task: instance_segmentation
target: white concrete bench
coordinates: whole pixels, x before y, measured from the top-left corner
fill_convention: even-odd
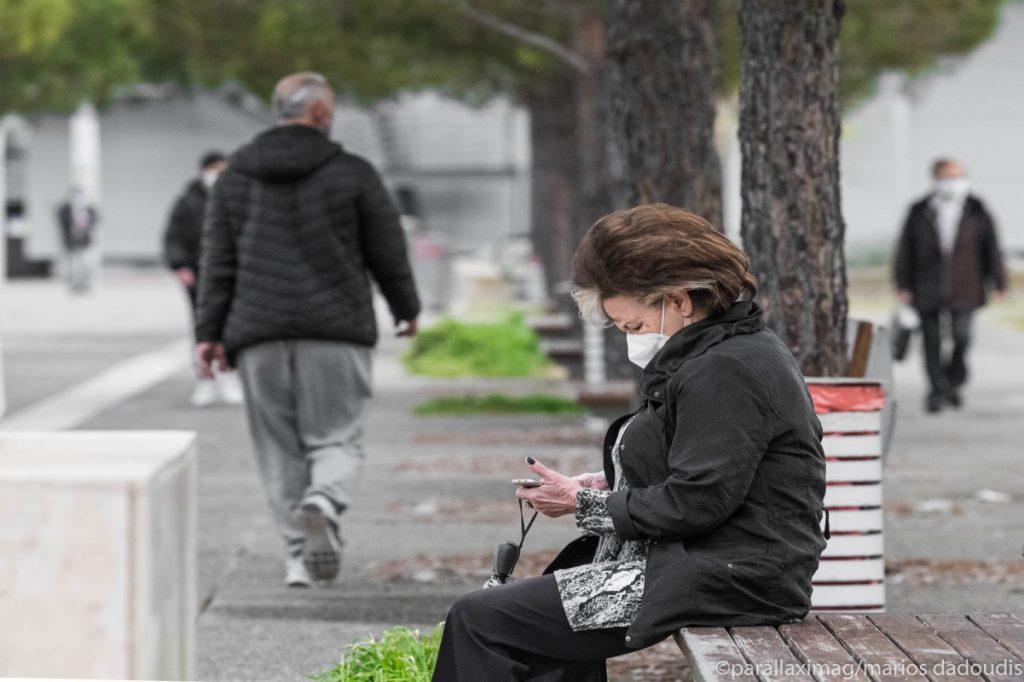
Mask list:
[[[189,679],[194,673],[194,624],[196,616],[196,462],[192,432],[82,432],[26,433],[0,432],[0,676],[130,679]]]

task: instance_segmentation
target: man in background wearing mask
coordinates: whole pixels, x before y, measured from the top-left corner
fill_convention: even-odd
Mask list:
[[[196,311],[198,278],[202,225],[209,193],[220,174],[227,165],[226,157],[221,151],[210,151],[202,156],[199,166],[200,176],[191,180],[175,203],[170,215],[164,238],[164,260],[186,292],[194,320]],[[190,401],[194,407],[203,407],[213,404],[219,399],[229,404],[239,404],[243,401],[241,387],[234,373],[221,374],[217,379],[199,377]]]
[[[954,159],[939,159],[933,165],[934,191],[911,206],[898,244],[894,267],[898,299],[918,310],[921,320],[925,361],[930,390],[925,406],[928,412],[937,413],[946,403],[958,408],[961,404],[960,387],[965,383],[968,375],[965,356],[969,345],[973,312],[984,305],[989,289],[997,299],[1004,295],[1007,285],[1006,276],[993,220],[980,200],[971,193],[964,166]],[[953,342],[952,354],[947,357],[943,353],[944,328],[947,318]]]
[[[340,514],[351,505],[363,463],[362,433],[371,392],[371,351],[378,338],[371,285],[372,275],[388,304],[399,336],[413,336],[420,308],[399,213],[372,164],[329,140],[335,94],[321,75],[305,71],[286,77],[275,86],[272,101],[277,124],[235,152],[213,190],[204,225],[197,325],[197,361],[204,373],[237,363],[245,392],[249,426],[267,498],[286,548],[285,583],[297,587],[335,578],[341,561]]]

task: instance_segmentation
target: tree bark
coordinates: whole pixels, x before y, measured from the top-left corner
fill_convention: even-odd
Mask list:
[[[663,202],[687,208],[721,227],[721,167],[714,143],[715,93],[718,65],[715,31],[714,0],[613,0],[609,22],[606,71],[608,82],[606,90],[608,118],[617,178],[613,195],[618,208],[644,203]]]
[[[578,188],[580,180],[580,151],[577,130],[577,108],[572,94],[576,75],[567,72],[565,77],[554,83],[535,86],[523,93],[523,100],[530,113],[532,157],[531,168],[531,239],[535,251],[541,258],[549,295],[555,297],[564,297],[571,274],[571,257],[578,241]]]
[[[741,233],[759,283],[759,297],[769,324],[789,346],[805,375],[836,376],[846,373],[847,282],[843,247],[844,225],[840,209],[839,154],[840,115],[837,42],[843,9],[842,0],[742,0],[740,10],[742,43],[739,133],[742,157],[742,205]]]
[[[607,112],[606,47],[606,31],[605,20],[595,3],[577,2],[570,5],[571,43],[574,51],[582,56],[592,65],[590,69],[576,74],[575,95],[581,166],[577,229],[573,239],[572,251],[577,247],[585,233],[595,221],[615,208],[611,195],[613,179],[610,169],[610,143]],[[638,378],[637,368],[628,361],[624,335],[612,326],[604,330],[604,360],[607,379]]]

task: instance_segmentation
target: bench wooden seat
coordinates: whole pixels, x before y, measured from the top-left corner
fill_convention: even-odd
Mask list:
[[[750,682],[783,680],[797,682],[920,680],[984,680],[995,682],[1024,679],[1024,620],[1008,613],[936,614],[907,614],[885,613],[856,614],[816,613],[801,622],[773,627],[683,628],[674,637],[688,661],[692,679],[698,682]]]

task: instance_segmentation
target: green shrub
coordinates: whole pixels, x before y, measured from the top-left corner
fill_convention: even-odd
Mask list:
[[[310,677],[316,682],[429,682],[435,665],[443,628],[442,622],[429,635],[404,627],[394,627],[383,632],[379,641],[371,637],[347,646],[338,666]]]
[[[497,414],[504,413],[581,414],[585,409],[577,402],[559,396],[542,394],[533,394],[521,396],[510,396],[499,394],[489,394],[480,396],[469,395],[459,396],[445,396],[431,399],[417,406],[414,410],[416,414],[425,416],[444,415]]]
[[[457,376],[516,377],[542,374],[549,364],[548,360],[540,350],[538,338],[534,331],[525,326],[522,315],[517,313],[504,321],[488,323],[467,323],[448,318],[421,332],[414,339],[410,349],[403,359],[407,369],[414,374],[451,377]]]

